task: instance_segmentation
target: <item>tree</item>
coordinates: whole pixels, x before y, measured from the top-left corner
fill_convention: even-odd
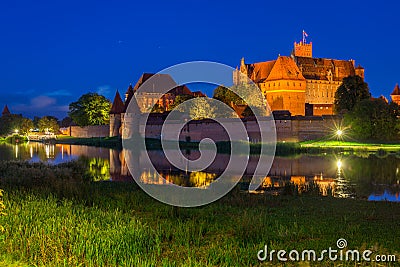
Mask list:
[[[196,97],[190,105],[190,107],[189,114],[191,119],[195,120],[199,120],[209,118],[215,118],[216,114],[215,113],[215,107],[209,103],[209,102],[206,97]]]
[[[47,132],[58,133],[59,129],[58,119],[52,116],[44,116],[38,121],[38,125],[39,131],[43,132]]]
[[[222,86],[218,86],[214,91],[213,98],[218,100],[233,108],[233,104],[236,105],[246,105],[248,106],[242,114],[237,114],[245,117],[250,116],[254,116],[253,110],[258,115],[266,115],[266,101],[259,88],[254,84],[242,85],[235,85],[229,88]]]
[[[379,98],[377,99],[364,99],[356,104],[351,112],[345,114],[345,124],[351,128],[351,133],[355,138],[363,140],[394,140],[399,138],[399,124],[398,117],[400,113],[398,104],[392,103],[388,104],[385,100]]]
[[[61,122],[61,127],[67,127],[71,126],[71,125],[73,122],[72,118],[71,118],[68,116],[67,116],[63,118]]]
[[[111,107],[111,102],[103,96],[96,93],[88,93],[80,97],[78,101],[74,102],[69,105],[69,115],[77,125],[81,126],[94,125],[105,125],[109,123],[109,114]]]
[[[357,103],[363,100],[371,97],[369,90],[368,84],[364,82],[362,78],[356,75],[357,76],[349,76],[343,79],[342,84],[338,88],[335,94],[334,107],[336,113],[347,111],[351,111]]]
[[[18,123],[19,132],[26,135],[27,134],[34,128],[34,125],[32,120],[27,118],[21,118]]]
[[[0,117],[0,135],[2,136],[6,136],[16,131],[17,131],[22,134],[27,134],[33,127],[33,123],[31,119],[25,118],[21,115],[15,114],[11,114],[4,116]]]
[[[224,103],[230,107],[232,103],[239,105],[237,104],[244,104],[242,99],[236,94],[231,90],[224,86],[218,86],[214,91],[213,98],[218,100]]]
[[[154,105],[151,111],[151,113],[163,113],[165,111],[163,107],[157,103],[157,104]]]
[[[195,96],[187,94],[183,94],[176,96],[174,101],[172,105],[169,106],[169,110],[172,110],[179,105],[186,101],[194,98]]]

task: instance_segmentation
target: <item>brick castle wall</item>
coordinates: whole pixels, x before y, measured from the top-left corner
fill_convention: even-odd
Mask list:
[[[62,133],[73,137],[83,138],[100,137],[108,137],[110,134],[110,126],[108,125],[97,125],[95,126],[86,126],[82,127],[78,126],[70,126]]]

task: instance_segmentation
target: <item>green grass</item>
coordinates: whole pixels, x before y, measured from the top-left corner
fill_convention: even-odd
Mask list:
[[[56,141],[55,139],[55,143],[62,144],[82,145],[91,146],[103,147],[112,148],[121,148],[122,146],[121,139],[117,137],[101,137],[83,138],[79,138],[68,136],[62,135],[58,135]]]
[[[357,150],[376,151],[380,150],[393,151],[400,151],[400,143],[396,143],[362,142],[348,141],[332,140],[314,140],[310,141],[301,142],[300,144],[302,148],[340,148],[346,150]]]
[[[257,252],[266,245],[273,249],[314,249],[318,251],[331,247],[335,248],[337,239],[344,238],[348,241],[348,247],[352,249],[370,249],[381,254],[396,254],[400,260],[400,245],[398,241],[400,234],[400,205],[395,203],[369,202],[361,200],[321,197],[313,190],[302,195],[290,194],[276,197],[265,194],[247,194],[236,189],[215,203],[199,208],[174,208],[158,202],[145,194],[134,183],[92,182],[80,163],[70,163],[57,166],[11,162],[0,164],[0,186],[5,189],[4,201],[8,215],[0,217],[0,223],[6,230],[0,234],[0,265],[66,266],[256,266],[260,264],[257,259]],[[355,266],[353,262],[338,262],[336,266]],[[331,266],[332,262],[322,262],[322,266]],[[274,267],[278,262],[264,264]]]

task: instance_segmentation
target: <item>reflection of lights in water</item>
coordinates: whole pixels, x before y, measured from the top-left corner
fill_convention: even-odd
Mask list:
[[[337,164],[337,165],[338,170],[339,174],[342,167],[342,163],[341,159],[338,159]]]
[[[30,146],[30,157],[33,158],[33,148],[34,147]]]
[[[55,152],[55,145],[46,144],[45,147],[45,151],[46,157],[47,159],[52,158],[54,158]]]
[[[61,154],[63,160],[64,158],[64,148],[65,147],[61,146]]]
[[[18,158],[19,150],[19,148],[17,144],[15,146],[15,158]]]
[[[334,195],[335,197],[344,198],[349,198],[354,197],[354,192],[353,194],[352,189],[353,185],[350,183],[351,182],[344,177],[343,176],[342,169],[344,164],[343,163],[341,159],[338,159],[336,163],[337,169],[337,177],[335,180],[335,188]]]

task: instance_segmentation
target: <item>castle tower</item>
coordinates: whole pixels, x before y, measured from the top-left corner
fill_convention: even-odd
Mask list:
[[[391,94],[391,98],[393,102],[399,105],[400,105],[400,88],[398,84],[397,83],[392,93]]]
[[[364,69],[361,65],[357,65],[359,66],[355,67],[355,74],[360,77],[364,80]]]
[[[297,57],[305,57],[312,58],[312,42],[308,43],[306,41],[306,37],[308,37],[308,35],[303,29],[303,36],[302,41],[298,42],[300,43],[294,42],[294,46],[293,55]]]
[[[239,70],[237,67],[233,72],[233,79],[234,85],[245,84],[249,83],[248,82],[248,69],[245,63],[245,61],[244,57],[242,57]]]
[[[130,98],[132,97],[134,93],[134,88],[133,90],[132,84],[130,84],[125,94],[125,103],[129,102]]]
[[[6,116],[11,114],[11,112],[9,110],[7,105],[6,104],[2,112],[2,116]]]
[[[117,91],[110,111],[110,134],[109,132],[110,137],[116,136],[120,136],[121,135],[120,131],[121,127],[121,120],[122,120],[121,116],[124,111],[124,104],[118,91],[117,89]]]

